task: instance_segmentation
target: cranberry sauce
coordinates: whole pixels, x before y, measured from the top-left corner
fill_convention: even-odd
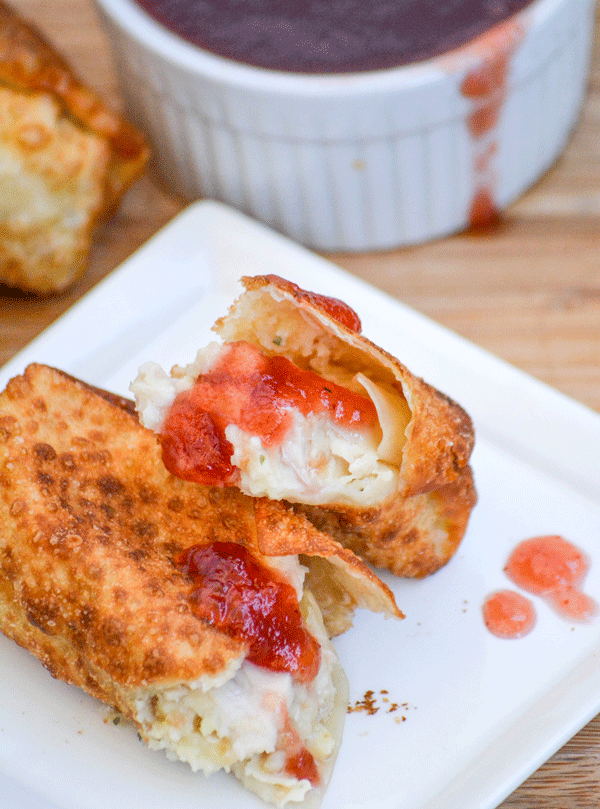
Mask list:
[[[277,275],[271,274],[263,277],[271,283],[275,283],[298,300],[305,301],[316,307],[343,326],[353,332],[361,333],[362,329],[361,321],[357,313],[347,304],[339,299],[321,294],[305,290],[296,284]]]
[[[482,610],[485,625],[491,633],[498,637],[508,639],[522,637],[530,632],[536,622],[536,613],[532,602],[524,596],[511,590],[504,589],[491,594],[485,599]]]
[[[305,628],[294,588],[276,571],[265,566],[243,546],[228,542],[216,542],[210,545],[191,547],[177,559],[177,563],[196,585],[193,595],[193,608],[200,617],[230,636],[249,643],[248,661],[273,671],[290,673],[298,682],[311,682],[318,672],[321,657],[319,643]]]
[[[307,417],[310,413],[327,413],[332,421],[356,431],[377,425],[377,411],[370,399],[326,380],[312,371],[302,370],[283,356],[264,357],[255,346],[244,342],[227,343],[220,358],[208,373],[198,377],[193,387],[178,394],[167,415],[161,434],[162,457],[166,468],[177,477],[206,485],[235,484],[236,469],[231,463],[233,447],[226,437],[225,430],[228,424],[234,424],[249,434],[259,436],[265,446],[277,446],[283,441],[292,423],[293,409]]]
[[[394,67],[430,58],[462,45],[527,6],[532,0],[137,0],[140,6],[165,27],[189,42],[226,58],[263,68],[304,73],[335,73],[368,71]]]

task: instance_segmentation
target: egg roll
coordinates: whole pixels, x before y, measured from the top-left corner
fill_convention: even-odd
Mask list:
[[[76,77],[70,66],[40,31],[26,21],[8,4],[0,2],[0,226],[0,282],[39,294],[61,292],[76,281],[86,269],[96,224],[112,210],[129,186],[141,173],[148,162],[149,149],[144,137],[118,112],[109,107],[97,92]]]
[[[39,659],[52,676],[76,686],[115,709],[134,724],[147,745],[208,775],[220,769],[233,773],[247,788],[273,804],[317,805],[329,778],[341,738],[347,703],[347,681],[329,636],[345,628],[357,604],[396,617],[402,616],[389,589],[356,557],[284,504],[246,496],[236,488],[202,486],[173,477],[163,466],[158,436],[140,424],[130,401],[90,386],[54,368],[32,363],[0,393],[0,631]],[[332,627],[328,632],[317,599],[322,601]]]
[[[213,327],[221,339],[201,348],[191,365],[174,367],[169,374],[154,362],[144,363],[131,387],[142,422],[161,436],[163,461],[173,473],[184,479],[237,487],[248,495],[287,501],[319,528],[373,564],[401,576],[421,578],[436,571],[453,557],[465,531],[477,498],[470,461],[475,438],[472,420],[460,405],[411,372],[402,362],[364,337],[358,315],[342,301],[301,289],[298,285],[274,275],[241,278],[245,290]]]

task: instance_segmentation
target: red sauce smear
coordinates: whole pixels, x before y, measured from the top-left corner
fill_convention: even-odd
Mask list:
[[[314,787],[319,783],[319,776],[315,760],[311,753],[304,747],[296,753],[290,754],[286,757],[285,772],[299,780],[308,779]]]
[[[260,437],[265,446],[276,446],[282,442],[292,422],[294,408],[304,415],[326,412],[332,420],[346,427],[360,430],[377,424],[377,412],[371,400],[324,379],[312,371],[302,370],[283,356],[266,357],[255,347],[245,342],[229,343],[208,374],[199,376],[193,387],[177,395],[166,417],[161,436],[163,462],[170,472],[180,478],[207,485],[224,485],[236,483],[237,470],[231,463],[233,448],[225,435],[226,426],[233,423],[246,432]]]
[[[469,219],[470,227],[473,233],[480,234],[483,232],[489,233],[498,229],[502,223],[502,217],[490,190],[484,187],[479,187],[475,193],[469,211]]]
[[[249,643],[248,660],[258,666],[277,672],[288,672],[298,682],[307,683],[313,680],[320,666],[320,645],[304,627],[295,589],[281,574],[263,564],[243,546],[228,542],[216,542],[206,546],[193,546],[179,556],[175,561],[197,586],[192,593],[193,608],[196,614],[227,635]]]
[[[483,613],[484,623],[491,633],[498,637],[508,639],[519,638],[529,633],[535,624],[536,616],[534,607],[530,600],[520,594],[510,590],[502,590],[491,594],[487,597],[483,605]]]
[[[582,551],[559,535],[550,535],[531,538],[524,541],[517,546],[509,558],[505,570],[510,579],[517,585],[534,594],[544,597],[557,611],[564,618],[576,621],[585,621],[597,614],[598,607],[595,601],[581,591],[580,585],[589,567],[588,559]]]
[[[476,179],[476,191],[469,210],[469,225],[478,232],[487,227],[494,230],[500,223],[499,209],[494,197],[495,173],[493,162],[498,150],[498,144],[494,136],[507,93],[507,82],[511,59],[522,39],[523,32],[519,23],[513,20],[509,20],[481,36],[476,46],[482,50],[482,59],[479,65],[466,74],[460,89],[461,94],[472,102],[472,108],[467,120],[467,125],[474,143],[474,171]]]
[[[362,325],[360,319],[356,312],[344,302],[339,299],[304,290],[296,284],[279,276],[272,274],[265,276],[269,283],[275,283],[297,299],[305,300],[317,307],[339,323],[354,332],[361,333]]]
[[[288,718],[284,726],[282,737],[283,747],[286,753],[284,770],[287,774],[300,780],[305,779],[309,780],[313,787],[319,784],[320,778],[315,760],[312,755],[303,744],[297,732],[293,727]]]

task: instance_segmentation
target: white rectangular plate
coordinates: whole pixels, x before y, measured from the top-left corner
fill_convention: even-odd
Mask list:
[[[360,611],[351,630],[335,642],[351,685],[352,704],[372,690],[377,713],[352,712],[347,717],[344,741],[322,809],[492,809],[600,710],[597,650],[600,646],[600,622],[574,626],[534,599],[539,619],[531,635],[516,641],[499,640],[485,630],[480,609],[487,592],[510,585],[501,570],[517,541],[536,534],[562,534],[587,552],[593,562],[584,589],[600,600],[600,487],[596,470],[600,452],[600,416],[512,368],[338,268],[219,203],[200,202],[185,211],[0,371],[1,385],[32,361],[50,363],[94,384],[125,395],[140,363],[151,358],[167,366],[192,361],[196,350],[211,338],[209,328],[234,298],[240,276],[275,272],[311,290],[342,298],[360,313],[365,334],[463,405],[474,418],[478,441],[472,462],[480,498],[459,553],[443,570],[425,581],[397,580],[384,574],[407,618],[399,623]],[[2,809],[236,809],[264,806],[224,773],[207,779],[145,747],[130,727],[112,725],[103,707],[78,690],[52,679],[36,660],[0,636],[0,789]]]

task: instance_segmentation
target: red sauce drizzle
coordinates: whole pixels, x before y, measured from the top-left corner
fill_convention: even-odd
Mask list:
[[[531,601],[522,595],[510,590],[502,590],[490,594],[486,599],[483,605],[483,613],[484,623],[491,633],[501,638],[510,639],[522,637],[530,632],[535,623],[536,617],[535,610]]]
[[[468,118],[469,131],[474,138],[480,138],[496,126],[506,94],[506,83],[511,56],[514,49],[514,45],[512,32],[504,30],[508,36],[507,41],[501,44],[499,51],[491,54],[480,66],[468,73],[461,86],[462,95],[477,102]]]
[[[471,229],[474,233],[491,232],[498,229],[502,222],[500,213],[490,190],[484,187],[479,187],[473,198],[469,212],[469,221]]]
[[[177,477],[207,485],[225,485],[235,483],[237,471],[230,461],[234,449],[224,435],[227,424],[234,424],[245,431],[261,438],[265,446],[276,446],[281,443],[291,425],[293,407],[306,417],[310,413],[327,412],[332,420],[346,427],[359,430],[377,424],[377,412],[371,400],[324,379],[312,371],[302,370],[283,356],[264,357],[256,347],[244,342],[227,344],[220,357],[208,374],[200,376],[192,388],[178,394],[166,417],[161,436],[163,461],[167,469]]]
[[[290,673],[296,681],[306,683],[314,680],[320,665],[320,647],[317,641],[304,627],[295,589],[276,571],[263,564],[243,546],[228,542],[216,542],[206,546],[193,546],[179,556],[175,561],[197,586],[192,593],[193,608],[196,614],[231,637],[245,641],[249,644],[248,661],[272,671]]]
[[[544,597],[557,611],[564,618],[576,621],[585,621],[597,614],[598,607],[594,600],[581,591],[580,585],[588,569],[589,563],[584,553],[571,543],[559,536],[550,535],[532,538],[524,541],[517,546],[509,558],[505,570],[510,579],[517,585],[534,594]]]
[[[476,191],[469,210],[469,225],[479,231],[488,226],[493,228],[499,225],[499,208],[494,199],[495,173],[493,162],[499,147],[494,134],[507,93],[507,81],[511,59],[523,36],[523,32],[519,24],[513,20],[508,20],[480,37],[475,47],[482,49],[482,59],[479,65],[466,74],[460,89],[461,94],[472,102],[472,108],[467,120],[467,125],[474,144],[474,170],[476,181]]]
[[[271,283],[275,283],[296,297],[307,301],[316,306],[323,311],[333,319],[350,330],[360,334],[362,327],[360,319],[356,312],[349,306],[339,299],[304,290],[296,284],[275,274],[271,274],[264,277]]]

